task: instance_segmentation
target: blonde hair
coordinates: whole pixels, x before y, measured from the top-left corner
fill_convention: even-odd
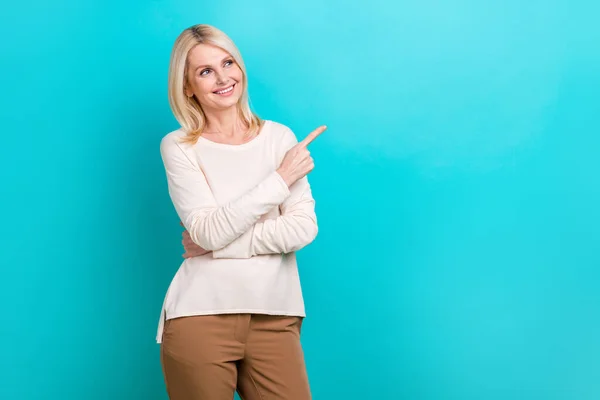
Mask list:
[[[218,47],[229,53],[243,72],[242,93],[237,105],[238,114],[242,121],[248,129],[247,135],[252,136],[258,133],[263,122],[251,109],[249,100],[246,70],[241,54],[232,40],[222,31],[212,26],[203,24],[197,24],[186,29],[177,37],[171,53],[168,77],[168,96],[171,109],[175,117],[187,135],[183,140],[189,143],[195,143],[202,134],[207,125],[206,116],[201,105],[194,96],[188,97],[185,93],[185,86],[187,82],[188,54],[197,44],[206,44]]]

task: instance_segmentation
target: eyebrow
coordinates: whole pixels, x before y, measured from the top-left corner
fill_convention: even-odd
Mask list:
[[[196,67],[195,67],[194,71],[196,71],[201,68],[211,67],[211,65],[200,65]],[[233,57],[229,56],[229,55],[225,57],[221,62],[223,62],[227,60],[232,58]]]

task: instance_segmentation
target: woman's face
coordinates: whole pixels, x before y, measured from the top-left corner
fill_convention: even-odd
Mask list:
[[[223,110],[235,106],[241,97],[243,88],[243,73],[231,55],[219,47],[205,44],[197,44],[188,54],[187,84],[185,90],[187,97],[195,96],[197,100],[202,106],[204,110]]]

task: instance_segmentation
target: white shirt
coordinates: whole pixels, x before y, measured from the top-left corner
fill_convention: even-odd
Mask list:
[[[156,341],[161,344],[164,319],[196,315],[239,313],[256,313],[276,315],[306,316],[296,260],[295,252],[313,241],[318,231],[314,200],[306,176],[289,187],[277,172],[286,151],[298,142],[292,131],[282,124],[266,120],[257,137],[241,145],[222,144],[200,137],[195,145],[184,143],[178,140],[186,135],[182,130],[173,131],[162,139],[160,149],[166,173],[169,194],[178,215],[195,243],[212,252],[202,256],[185,259],[176,273],[167,291],[161,313]]]

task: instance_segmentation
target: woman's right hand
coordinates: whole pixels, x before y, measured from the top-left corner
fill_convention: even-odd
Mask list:
[[[204,249],[200,247],[200,246],[193,242],[189,233],[182,222],[180,220],[180,225],[185,228],[182,234],[182,240],[181,242],[184,248],[184,253],[181,255],[185,258],[190,258],[204,255],[210,253],[210,251]]]
[[[314,162],[307,147],[314,139],[328,128],[325,126],[321,126],[312,132],[303,140],[288,150],[282,161],[280,167],[276,170],[281,176],[289,187],[312,171],[314,167]]]

